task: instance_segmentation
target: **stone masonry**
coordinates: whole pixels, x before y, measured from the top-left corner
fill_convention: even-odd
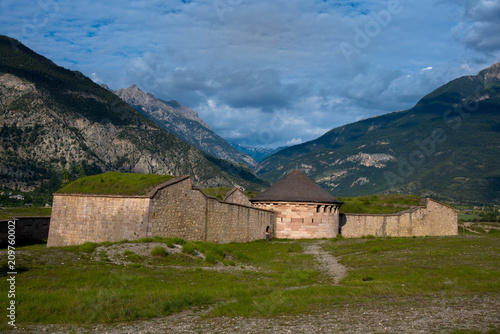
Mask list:
[[[257,203],[253,204],[258,207],[276,212],[276,217],[275,234],[276,238],[304,239],[311,238],[333,238],[337,236],[339,229],[339,206],[335,205],[324,205],[313,203],[280,202],[276,203]]]
[[[428,198],[423,201],[422,206],[412,208],[412,209],[394,214],[382,214],[378,215],[370,214],[342,214],[340,218],[340,232],[343,237],[350,238],[358,238],[363,236],[372,235],[378,237],[392,236],[397,237],[426,236],[449,236],[458,234],[458,226],[457,213],[455,209],[432,199]]]

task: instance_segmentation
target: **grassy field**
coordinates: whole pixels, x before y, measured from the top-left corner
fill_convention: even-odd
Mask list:
[[[420,202],[421,198],[414,195],[373,195],[371,196],[349,197],[345,198],[341,197],[338,199],[345,203],[341,207],[340,211],[343,213],[359,213],[382,214],[386,214],[395,213],[409,209],[413,206],[418,206]]]
[[[58,190],[57,193],[71,193],[92,194],[111,195],[109,194],[124,195],[145,195],[156,186],[173,178],[173,176],[153,174],[121,173],[117,172],[108,172],[102,174],[84,177],[70,183]]]
[[[213,307],[209,316],[253,316],[272,317],[277,315],[306,313],[326,308],[343,307],[348,304],[379,308],[384,303],[410,303],[430,297],[449,299],[456,298],[473,298],[478,295],[500,296],[500,233],[463,234],[454,237],[335,239],[322,241],[322,247],[340,260],[348,269],[348,275],[337,285],[316,268],[314,257],[302,251],[312,240],[290,241],[284,240],[267,243],[263,241],[240,244],[218,245],[200,242],[185,242],[179,239],[147,239],[142,242],[161,242],[166,249],[182,243],[182,253],[165,255],[157,248],[146,255],[140,255],[131,250],[136,243],[121,242],[123,263],[113,263],[105,251],[114,246],[109,243],[98,249],[94,243],[75,247],[49,248],[39,245],[18,248],[16,261],[18,273],[16,283],[17,325],[53,323],[108,323],[168,315],[187,309]],[[0,289],[7,292],[8,286],[5,278],[0,281]],[[8,305],[7,293],[0,295],[1,305]],[[7,271],[6,263],[2,263],[2,276]],[[206,259],[192,255],[203,253]],[[0,329],[7,329],[6,324],[2,323]]]

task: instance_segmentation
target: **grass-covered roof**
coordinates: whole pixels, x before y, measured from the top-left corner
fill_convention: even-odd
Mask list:
[[[70,183],[59,189],[56,193],[86,194],[107,195],[118,195],[141,196],[145,195],[160,184],[170,180],[175,177],[168,175],[146,174],[107,172],[107,173],[84,177]]]

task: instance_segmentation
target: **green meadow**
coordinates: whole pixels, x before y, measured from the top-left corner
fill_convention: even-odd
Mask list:
[[[117,244],[107,243],[99,245],[89,243],[79,246],[47,248],[43,244],[17,248],[16,261],[18,273],[16,280],[17,325],[28,327],[32,324],[88,324],[121,322],[168,315],[189,309],[211,309],[205,316],[240,316],[270,317],[286,314],[302,314],[318,310],[363,304],[367,307],[381,307],[383,303],[402,304],[434,298],[449,300],[457,297],[471,299],[478,295],[500,298],[500,233],[488,233],[474,234],[469,232],[463,235],[450,237],[378,238],[311,240],[276,240],[269,242],[261,241],[239,244],[234,243],[221,245],[203,242],[187,242],[178,238],[166,238],[144,239],[137,242],[120,241],[122,263],[112,262],[106,250]],[[318,243],[348,269],[347,276],[337,285],[316,266],[315,257],[303,252],[309,243]],[[154,241],[165,246],[155,246],[150,253],[141,255],[131,249],[139,243],[149,243]],[[3,261],[0,291],[9,291],[6,279],[7,263]],[[1,305],[8,305],[7,293],[0,295]],[[174,246],[183,250],[173,254],[165,253]],[[8,329],[7,323],[3,322],[0,329]]]

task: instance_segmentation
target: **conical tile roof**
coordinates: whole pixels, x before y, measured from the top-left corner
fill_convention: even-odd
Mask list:
[[[317,203],[340,204],[344,203],[334,197],[325,190],[301,171],[296,169],[280,180],[271,187],[252,199],[251,202],[308,202]]]

